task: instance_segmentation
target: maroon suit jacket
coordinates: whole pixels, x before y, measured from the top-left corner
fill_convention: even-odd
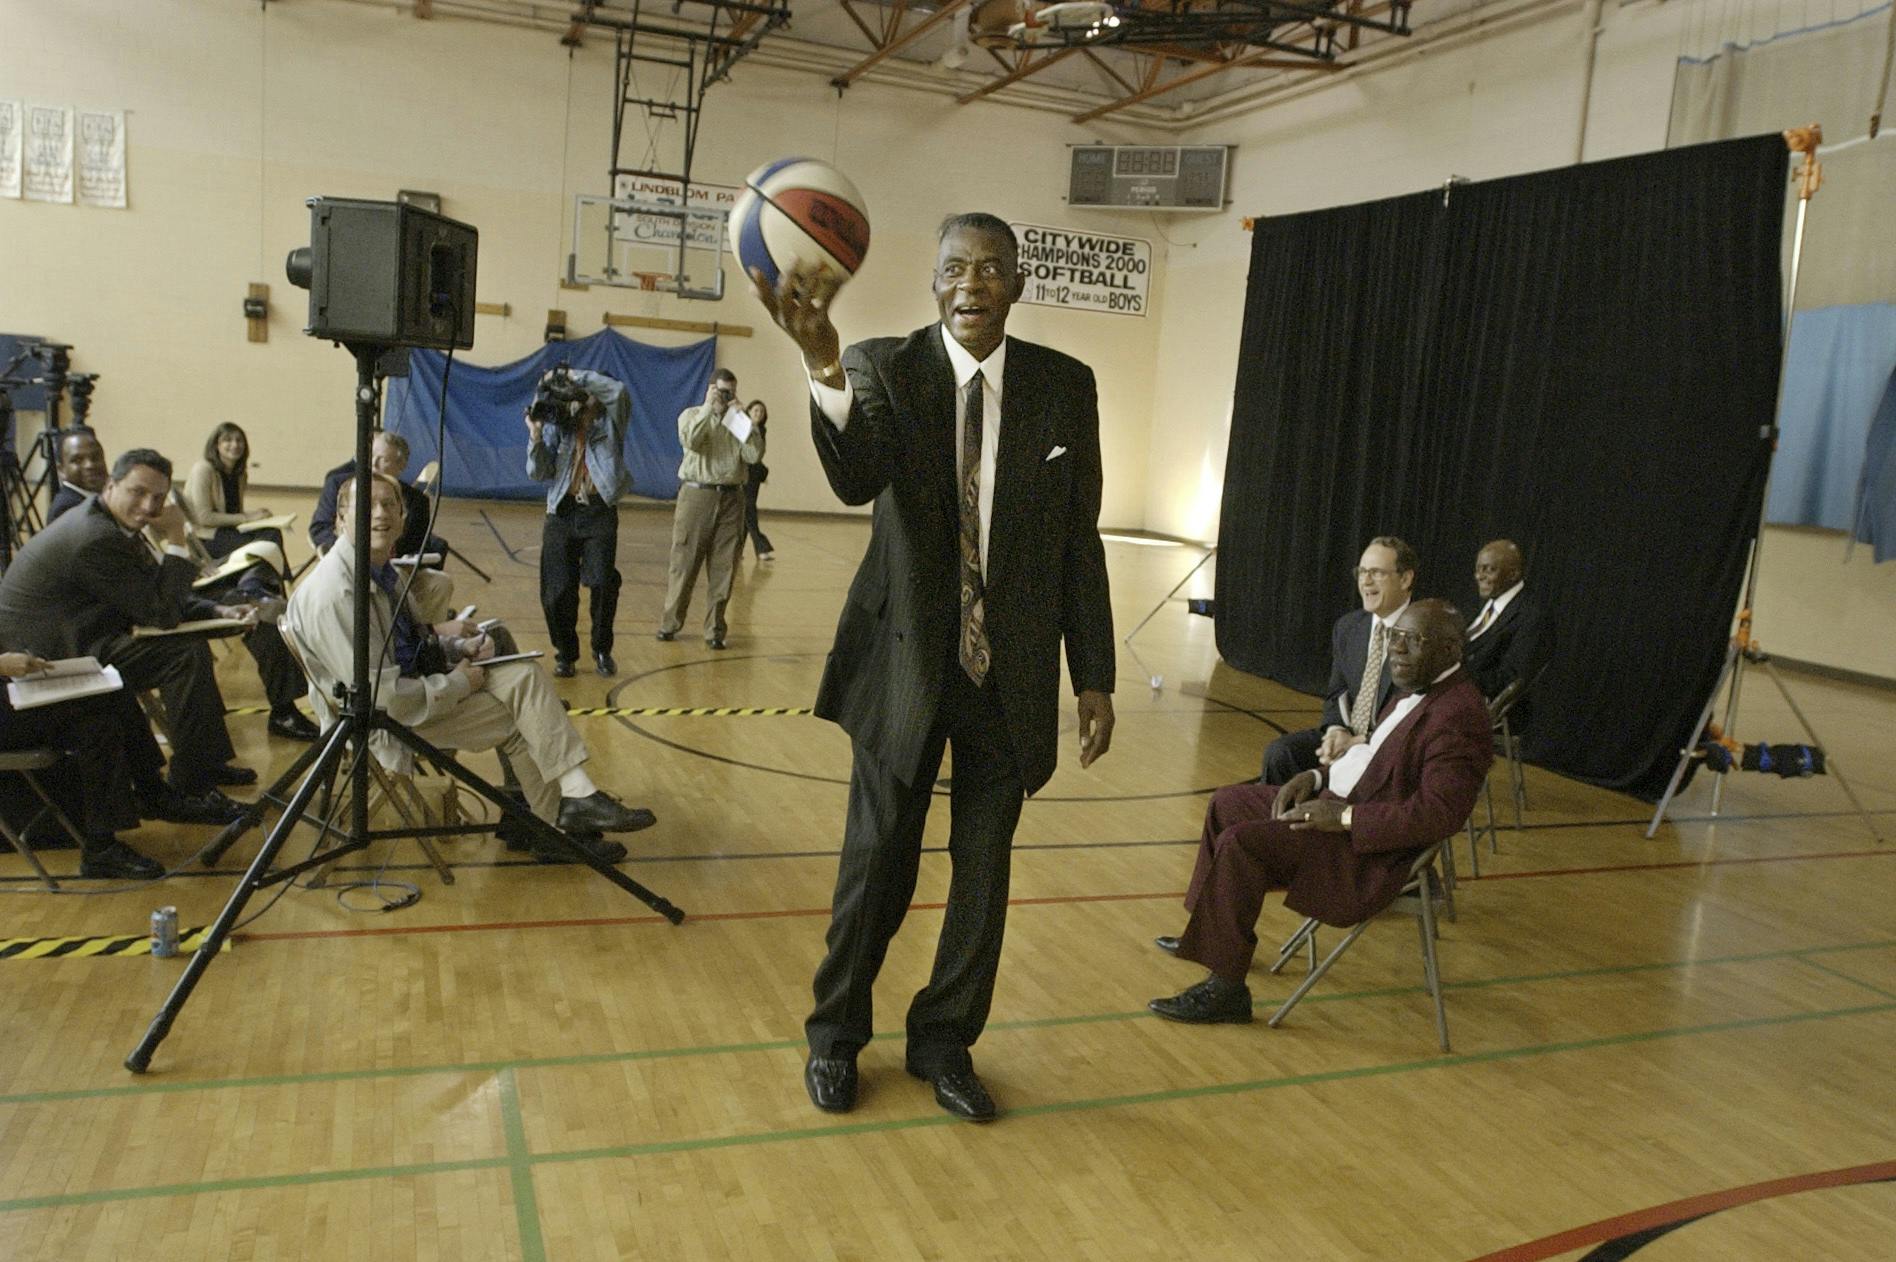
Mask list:
[[[1285,896],[1291,910],[1338,927],[1357,924],[1387,906],[1401,891],[1414,858],[1424,848],[1452,835],[1466,823],[1493,760],[1493,741],[1487,705],[1473,677],[1464,668],[1432,690],[1389,736],[1346,800],[1353,808],[1350,833],[1333,835],[1337,843],[1302,862]]]

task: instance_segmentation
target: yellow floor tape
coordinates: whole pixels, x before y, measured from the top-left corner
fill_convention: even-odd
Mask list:
[[[149,956],[151,948],[149,935],[109,936],[0,939],[0,959],[55,959],[95,957]],[[202,943],[210,927],[200,926],[183,931],[180,936],[179,953],[183,955],[194,952]],[[227,938],[220,948],[226,952],[231,948]]]

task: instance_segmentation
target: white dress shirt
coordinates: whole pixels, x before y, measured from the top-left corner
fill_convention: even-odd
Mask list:
[[[1346,797],[1354,788],[1388,737],[1421,702],[1427,693],[1415,692],[1399,700],[1387,715],[1376,725],[1368,743],[1354,745],[1328,767],[1324,786],[1339,797]],[[1461,666],[1457,662],[1432,680],[1431,689],[1454,674]]]
[[[1007,345],[1006,338],[985,360],[977,362],[941,325],[937,328],[949,357],[955,385],[955,452],[958,495],[959,479],[966,475],[961,466],[963,436],[965,432],[965,393],[969,381],[978,370],[983,376],[982,440],[979,497],[981,565],[984,577],[990,548],[992,511],[1002,410],[1002,393]],[[824,386],[812,377],[810,383],[812,395],[826,419],[840,431],[846,428],[854,390],[847,380],[841,389]]]
[[[1470,632],[1469,639],[1477,638],[1491,628],[1511,601],[1517,597],[1524,587],[1524,581],[1517,581],[1515,584],[1489,601],[1477,615],[1474,622],[1479,628]]]

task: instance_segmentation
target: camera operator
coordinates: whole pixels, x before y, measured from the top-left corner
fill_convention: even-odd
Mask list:
[[[533,480],[549,483],[540,568],[542,606],[555,653],[554,676],[573,677],[579,652],[577,628],[578,590],[582,582],[591,590],[591,647],[598,674],[615,675],[613,622],[622,578],[616,566],[618,519],[616,504],[627,480],[621,453],[624,432],[630,417],[630,398],[623,385],[609,375],[560,365],[543,377],[525,417],[528,434],[527,473]]]
[[[682,626],[700,566],[708,570],[704,636],[711,650],[726,648],[726,608],[743,539],[748,466],[763,461],[765,436],[746,413],[734,406],[738,379],[727,369],[717,369],[708,387],[704,404],[681,412],[677,426],[684,453],[679,472],[681,484],[676,502],[666,598],[657,633],[659,641],[672,641]]]

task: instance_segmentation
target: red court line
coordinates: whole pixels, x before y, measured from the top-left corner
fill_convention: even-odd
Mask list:
[[[480,932],[548,928],[617,926],[666,923],[657,915],[433,925],[363,929],[242,933],[231,934],[234,941],[260,942],[438,933]],[[1174,892],[1055,896],[1009,900],[1009,906],[1027,906],[1184,898],[1183,891]],[[830,907],[688,914],[687,923],[702,921],[728,921],[829,916]],[[941,902],[911,903],[909,910],[942,910],[946,904]]]
[[[1859,1184],[1896,1178],[1896,1161],[1887,1161],[1829,1171],[1788,1177],[1687,1198],[1606,1219],[1537,1240],[1480,1256],[1471,1262],[1538,1262],[1577,1249],[1758,1201],[1818,1189]]]

